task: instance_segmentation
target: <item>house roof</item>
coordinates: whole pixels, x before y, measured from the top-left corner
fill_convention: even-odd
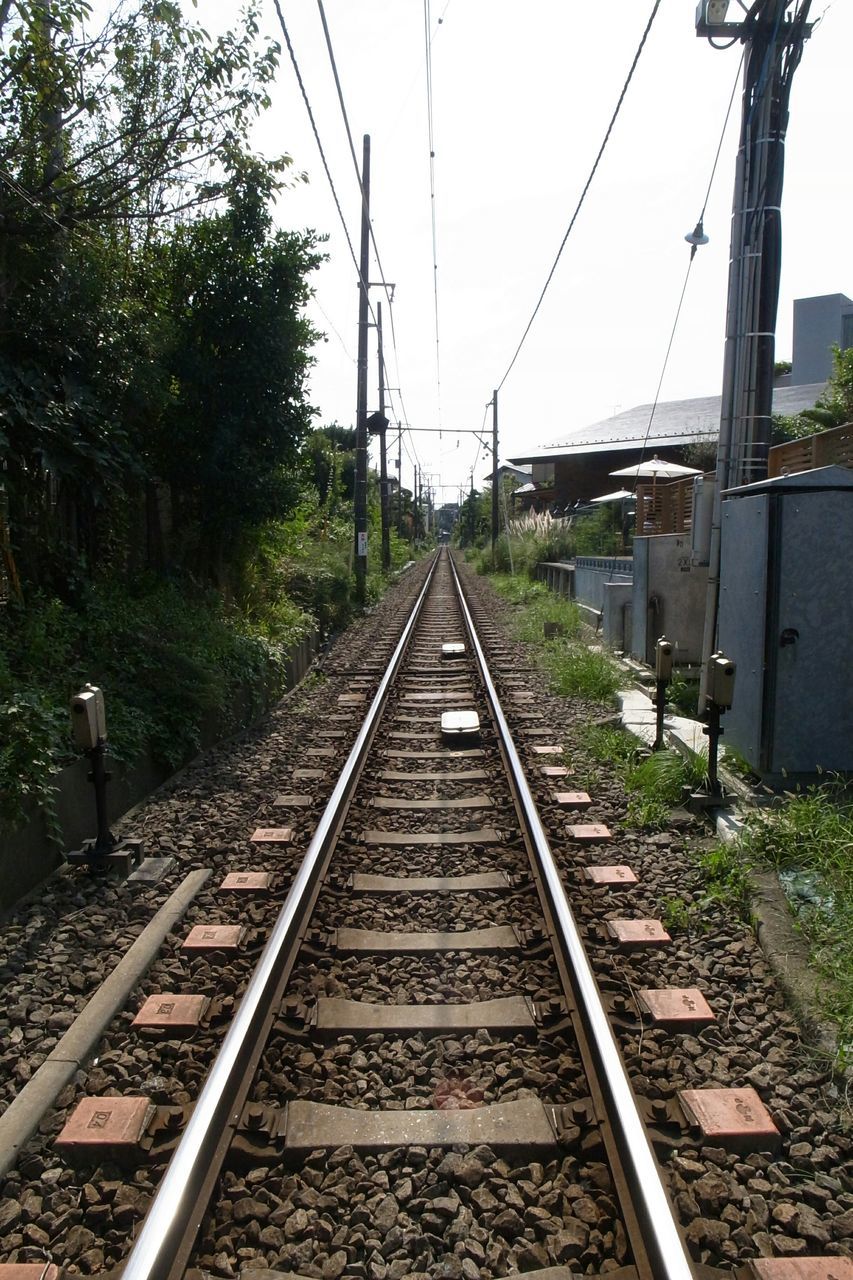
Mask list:
[[[499,463],[498,470],[498,477],[510,474],[519,479],[525,478],[529,478],[531,474],[531,467],[527,465],[520,466],[516,465],[511,461],[504,461]],[[483,477],[483,481],[490,484],[492,480],[492,473],[490,469],[487,475]]]
[[[652,404],[640,405],[538,447],[534,452],[514,457],[511,461],[517,464],[549,461],[556,458],[635,449],[644,446],[650,453],[663,446],[679,446],[715,439],[718,433],[721,409],[721,396],[711,396],[658,403],[652,419]],[[813,406],[826,387],[825,382],[795,386],[778,386],[774,388],[773,409],[775,414],[791,415]]]

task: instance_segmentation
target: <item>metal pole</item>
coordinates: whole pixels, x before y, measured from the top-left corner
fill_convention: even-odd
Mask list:
[[[498,506],[498,391],[494,390],[492,404],[493,412],[492,435],[492,450],[493,456],[492,479],[491,514],[491,536],[492,558],[494,563],[496,541],[498,537],[498,525],[499,521]]]
[[[383,572],[387,574],[391,568],[387,460],[386,442],[387,438],[387,426],[380,429],[380,497],[381,519],[381,561]],[[385,418],[385,374],[383,348],[382,317],[381,301],[377,306],[377,329],[379,384],[379,416]]]
[[[402,482],[402,426],[399,426],[397,461],[397,478],[398,482],[397,499],[397,514],[398,534],[402,537],[404,532],[403,513]]]
[[[365,135],[363,141],[363,159],[362,176],[363,198],[361,232],[358,325],[356,452],[354,499],[354,557],[356,600],[362,607],[366,600],[367,552],[367,454],[368,444],[367,419],[368,329],[369,214],[370,162],[370,137]]]
[[[780,271],[781,213],[784,143],[788,117],[787,103],[790,81],[810,29],[804,25],[794,33],[785,12],[791,0],[765,0],[746,37],[742,115],[733,202],[721,416],[711,530],[699,701],[700,714],[706,706],[708,659],[716,647],[720,581],[722,492],[765,477],[772,424],[773,368]],[[783,88],[783,69],[788,79]]]

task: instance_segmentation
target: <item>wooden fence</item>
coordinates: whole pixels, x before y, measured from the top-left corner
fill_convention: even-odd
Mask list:
[[[638,484],[636,492],[637,505],[636,512],[636,536],[643,536],[665,534],[681,534],[691,531],[693,515],[693,476],[688,476],[676,481]]]
[[[853,468],[853,422],[820,433],[771,447],[768,460],[768,474],[770,478],[802,472],[829,465],[837,465]]]

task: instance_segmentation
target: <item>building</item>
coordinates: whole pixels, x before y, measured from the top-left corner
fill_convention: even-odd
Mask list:
[[[721,411],[721,396],[710,396],[640,405],[559,438],[510,460],[517,465],[529,464],[542,502],[559,511],[584,503],[613,489],[612,472],[656,455],[664,459],[691,463],[684,450],[689,446],[706,444],[713,458],[713,446],[718,436]],[[780,415],[793,415],[813,406],[825,387],[832,370],[832,346],[844,349],[853,346],[853,302],[842,293],[795,300],[794,308],[792,372],[778,379],[774,390],[773,411]]]
[[[795,386],[828,380],[832,372],[832,348],[837,346],[844,350],[853,347],[853,301],[841,293],[794,300],[794,313],[791,385]]]
[[[720,395],[657,403],[655,410],[651,404],[640,405],[542,446],[528,454],[510,459],[516,464],[531,463],[533,480],[558,508],[572,507],[578,502],[586,502],[614,488],[611,472],[656,455],[672,461],[685,461],[685,447],[699,444],[713,445],[718,435],[721,409]],[[812,406],[825,388],[825,381],[797,386],[777,386],[774,392],[774,413],[790,415]]]

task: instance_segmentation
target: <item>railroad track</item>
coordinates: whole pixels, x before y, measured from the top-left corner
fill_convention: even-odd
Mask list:
[[[383,675],[377,655],[368,653],[329,712],[328,735],[368,711],[202,1090],[185,1110],[134,1098],[136,1131],[150,1155],[172,1157],[123,1267],[124,1280],[176,1280],[191,1270],[223,1275],[270,1265],[282,1273],[392,1280],[419,1273],[467,1279],[552,1268],[547,1278],[624,1269],[639,1280],[697,1276],[663,1186],[652,1144],[667,1151],[701,1117],[701,1099],[651,1106],[636,1102],[491,674],[449,555],[439,554]],[[60,1138],[69,1156],[86,1163],[88,1134],[111,1121],[115,1098],[94,1098]],[[523,750],[528,771],[566,771],[533,725]],[[231,885],[259,922],[267,869]],[[582,816],[589,798],[569,792],[561,798],[580,840],[602,836]],[[502,698],[525,707],[524,673],[503,670]],[[306,796],[278,796],[275,821],[296,821]],[[154,996],[167,1026],[182,991]],[[593,854],[588,861],[617,879],[626,873]],[[445,714],[464,713],[460,729],[441,726]],[[220,934],[207,947],[224,958],[226,942]],[[271,850],[282,829],[265,828]],[[500,644],[489,637],[492,658],[501,658]],[[744,1090],[732,1105],[753,1106]]]

